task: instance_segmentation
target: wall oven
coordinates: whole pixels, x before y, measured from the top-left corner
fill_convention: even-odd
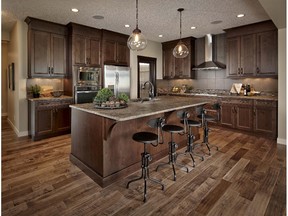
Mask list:
[[[99,87],[97,86],[87,86],[81,85],[83,86],[78,85],[76,86],[75,87],[75,102],[76,104],[85,103],[92,103],[99,90]]]

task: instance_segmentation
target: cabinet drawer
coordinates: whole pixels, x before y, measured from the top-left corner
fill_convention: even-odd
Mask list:
[[[222,99],[221,102],[223,104],[227,103],[230,104],[238,104],[249,105],[253,105],[253,100],[249,99],[236,99],[230,98],[232,99]]]
[[[273,107],[277,107],[277,101],[265,100],[255,100],[255,102],[254,102],[256,106],[262,106]]]

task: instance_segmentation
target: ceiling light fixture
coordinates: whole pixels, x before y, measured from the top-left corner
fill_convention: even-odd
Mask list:
[[[176,10],[180,12],[180,40],[176,46],[173,50],[173,54],[175,58],[184,58],[189,55],[189,50],[185,44],[183,43],[181,39],[182,35],[182,11],[184,11],[184,9],[182,8],[178,8],[180,9]]]
[[[77,13],[79,10],[76,8],[72,8],[71,11]]]
[[[125,27],[128,28],[131,26],[129,24],[125,24]]]
[[[147,45],[147,41],[145,37],[141,32],[141,31],[138,27],[138,0],[136,0],[136,28],[135,28],[130,36],[127,41],[127,46],[128,46],[130,50],[134,51],[138,51],[143,50],[145,49]]]
[[[158,37],[162,38],[164,36],[160,34]]]
[[[192,30],[197,28],[194,26],[191,27]]]
[[[240,18],[245,16],[245,14],[238,14],[237,17]]]

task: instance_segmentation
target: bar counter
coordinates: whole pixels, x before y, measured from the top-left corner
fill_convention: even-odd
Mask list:
[[[71,136],[72,142],[70,160],[97,183],[103,188],[114,182],[123,178],[141,168],[141,153],[143,150],[143,144],[132,141],[132,135],[137,132],[142,131],[148,131],[157,133],[156,129],[149,128],[145,123],[152,118],[164,117],[168,123],[181,125],[180,120],[176,114],[178,110],[184,109],[189,111],[192,117],[196,117],[195,107],[202,106],[208,102],[205,99],[188,97],[161,96],[154,101],[136,102],[129,102],[127,108],[119,109],[111,109],[111,110],[95,108],[95,104],[79,104],[70,106],[72,111]],[[152,156],[154,162],[168,155],[168,143],[170,138],[169,134],[164,133],[164,144],[160,144],[156,147],[148,146],[148,151]],[[187,138],[186,136],[175,135],[175,141],[179,144],[179,149],[186,146]],[[199,132],[197,127],[193,131],[197,139],[199,139]]]

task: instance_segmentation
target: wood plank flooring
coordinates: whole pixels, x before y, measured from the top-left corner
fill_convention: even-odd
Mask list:
[[[235,132],[214,127],[209,135],[210,143],[219,145],[219,152],[212,148],[212,157],[206,154],[203,162],[196,156],[196,167],[192,168],[192,163],[189,157],[182,156],[178,158],[179,162],[186,164],[189,168],[189,174],[177,168],[177,182],[172,181],[172,169],[167,166],[155,173],[155,167],[160,161],[150,164],[150,176],[161,180],[165,185],[164,191],[157,185],[148,182],[148,201],[143,204],[143,181],[138,181],[130,184],[130,188],[126,190],[126,182],[140,174],[140,169],[128,177],[109,186],[104,189],[99,186],[69,161],[70,145],[71,141],[70,135],[66,135],[34,142],[27,137],[17,138],[6,119],[2,119],[2,216],[24,215],[28,216],[35,215],[52,216],[126,215],[144,216],[153,215],[205,215],[214,216],[221,215],[234,216],[239,215],[244,216],[271,215],[275,216],[286,215],[286,147],[282,145],[277,145],[275,141]],[[199,146],[198,153],[207,152],[206,146]],[[161,161],[167,161],[167,157]]]

